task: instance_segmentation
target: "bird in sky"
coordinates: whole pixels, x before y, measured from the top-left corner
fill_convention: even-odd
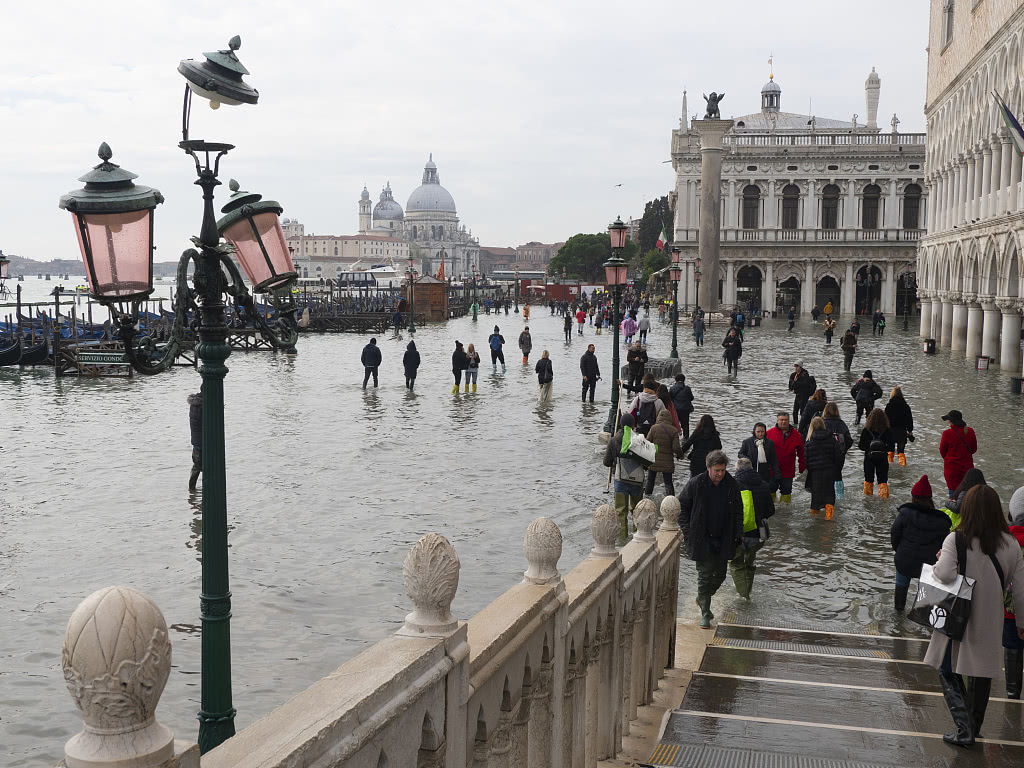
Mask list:
[[[621,183],[619,183],[612,186],[619,187],[623,186],[623,184]]]

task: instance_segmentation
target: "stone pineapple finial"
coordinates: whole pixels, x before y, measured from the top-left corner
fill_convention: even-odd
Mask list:
[[[454,548],[446,538],[436,533],[429,533],[421,538],[410,550],[404,562],[403,570],[405,589],[415,608],[406,618],[401,634],[438,636],[447,634],[457,628],[459,622],[451,615],[450,608],[458,587],[460,568],[460,563]]]
[[[96,591],[81,602],[69,619],[62,652],[62,666],[68,689],[82,715],[84,730],[65,743],[65,763],[68,768],[90,768],[115,765],[127,768],[148,768],[159,766],[174,757],[174,733],[155,719],[155,711],[168,677],[171,663],[171,649],[164,617],[155,603],[143,593],[120,585]]]
[[[619,531],[619,524],[616,511],[612,506],[604,504],[597,507],[594,513],[591,528],[595,545],[592,550],[591,555],[601,557],[613,557],[617,555],[616,542]]]
[[[528,562],[528,568],[524,574],[525,581],[535,584],[549,584],[558,582],[561,577],[557,567],[562,550],[562,536],[558,527],[550,518],[541,517],[536,519],[528,526],[524,540],[524,553]]]
[[[680,512],[680,504],[677,496],[666,496],[663,500],[660,509],[662,520],[659,529],[663,531],[676,531],[680,530],[679,522]]]
[[[649,499],[642,499],[633,510],[633,515],[636,532],[634,538],[639,541],[651,541],[655,540],[654,531],[657,520],[657,508],[653,500]]]

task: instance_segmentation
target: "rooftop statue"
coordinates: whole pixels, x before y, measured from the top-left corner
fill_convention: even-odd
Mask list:
[[[702,94],[707,104],[706,114],[704,119],[720,119],[720,114],[718,106],[721,100],[725,98],[725,93],[719,94],[712,92],[710,96]]]

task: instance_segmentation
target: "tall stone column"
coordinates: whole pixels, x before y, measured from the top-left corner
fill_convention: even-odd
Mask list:
[[[737,202],[736,193],[736,180],[729,180],[729,193],[727,201],[725,221],[725,227],[735,229],[739,227],[738,218]]]
[[[953,303],[951,299],[954,294],[944,291],[941,295],[941,327],[940,346],[944,348],[950,348],[952,340],[953,308]]]
[[[927,199],[925,203],[926,219],[924,226],[931,226],[931,223],[937,221],[936,216],[936,203],[938,192],[937,181],[934,174],[930,174],[926,180]]]
[[[776,291],[774,273],[774,262],[767,262],[763,271],[763,276],[761,303],[762,312],[770,317],[769,312],[774,314],[775,310],[775,297]]]
[[[1014,297],[999,297],[997,301],[997,305],[1002,314],[1001,341],[999,363],[1004,370],[1016,372],[1021,369],[1021,361],[1020,340],[1022,323],[1018,299]]]
[[[993,296],[979,296],[979,301],[983,310],[982,349],[981,354],[989,357],[994,360],[998,358],[999,352],[999,342],[1002,322],[1001,313],[996,304]]]
[[[969,220],[970,199],[969,186],[969,175],[966,155],[960,155],[959,178],[960,176],[960,204],[958,207],[958,217],[960,223],[964,223]]]
[[[940,170],[935,175],[935,215],[934,219],[936,232],[943,230],[945,225],[945,182],[944,173]]]
[[[1020,185],[1022,169],[1022,156],[1015,151],[1011,151],[1010,192],[1009,202],[1007,208],[1012,211],[1016,211],[1020,210]]]
[[[852,262],[847,262],[845,272],[845,279],[842,288],[842,295],[840,313],[844,315],[854,315],[856,310],[854,271],[854,266]]]
[[[778,217],[777,200],[775,192],[775,182],[770,180],[767,185],[768,187],[768,192],[765,215],[764,228],[769,229],[776,229],[778,226]]]
[[[948,169],[946,175],[946,229],[951,229],[957,222],[955,214],[955,196],[956,180],[955,167],[951,165]]]
[[[989,204],[989,195],[991,188],[992,150],[988,142],[984,142],[982,152],[981,192],[979,218],[983,219],[988,217],[990,209]]]
[[[818,206],[816,188],[816,181],[812,179],[807,182],[807,191],[804,203],[804,228],[809,229],[817,229],[817,220]]]
[[[983,312],[981,306],[977,303],[978,295],[971,293],[966,293],[963,297],[967,310],[967,329],[965,354],[968,359],[972,359],[981,353],[982,342]]]
[[[962,195],[963,166],[958,163],[952,170],[952,187],[953,201],[951,223],[958,226],[962,221],[963,193]]]
[[[725,283],[723,291],[723,301],[727,304],[736,304],[736,286],[735,263],[729,260],[726,264],[726,274]]]
[[[702,260],[702,270],[707,279],[701,281],[699,303],[708,313],[718,308],[718,281],[720,258],[721,223],[720,219],[721,201],[721,171],[724,152],[722,141],[725,134],[733,125],[733,120],[719,120],[705,119],[692,121],[692,125],[699,135],[701,144],[701,201],[699,235],[699,253]]]
[[[1016,208],[1011,202],[1011,154],[1016,155],[1012,150],[1010,143],[1010,137],[1004,128],[1000,132],[1001,156],[1000,187],[1000,207],[998,213],[1002,214],[1011,212]]]
[[[960,295],[955,293],[950,295],[954,302],[952,316],[952,332],[950,350],[962,350],[966,348],[967,336],[967,329],[968,307],[962,300]]]
[[[944,300],[942,291],[933,292],[931,328],[932,326],[932,337],[936,339],[938,346],[941,346],[942,320],[942,305]]]
[[[801,293],[801,314],[805,317],[809,315],[814,304],[816,289],[814,282],[813,271],[813,263],[809,261],[805,264],[805,276],[803,282]]]
[[[989,208],[989,216],[996,216],[1000,214],[1002,209],[1001,204],[1000,184],[1003,149],[997,134],[993,134],[990,141],[992,148],[992,169],[991,190]]]
[[[889,262],[885,268],[882,296],[882,301],[881,310],[892,318],[894,318],[896,310],[896,286],[895,267],[893,263]]]
[[[974,152],[970,152],[967,157],[967,202],[965,207],[967,221],[970,221],[977,217],[976,210],[977,201],[975,197],[976,161],[976,156]]]
[[[886,200],[885,220],[884,227],[887,229],[895,229],[899,228],[899,199],[897,193],[897,183],[895,179],[890,180],[888,194]]]
[[[920,306],[920,338],[925,339],[932,338],[931,315],[931,304],[932,302],[930,292],[919,289],[918,294]]]
[[[845,207],[844,221],[842,226],[846,229],[855,229],[859,227],[859,220],[857,207],[856,184],[854,180],[849,180],[847,188],[847,195]]]

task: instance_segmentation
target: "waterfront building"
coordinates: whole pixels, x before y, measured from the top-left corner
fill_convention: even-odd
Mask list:
[[[564,244],[564,241],[546,244],[535,241],[531,241],[515,249],[515,262],[523,269],[545,269],[552,259]]]
[[[734,118],[734,125],[724,137],[725,152],[722,168],[721,253],[720,274],[701,278],[718,280],[721,304],[757,306],[768,312],[796,306],[803,314],[830,301],[839,313],[870,312],[878,308],[891,315],[913,309],[914,297],[912,277],[918,241],[926,224],[925,134],[899,132],[896,114],[884,131],[877,122],[881,80],[873,68],[865,84],[866,118],[834,119],[782,111],[782,89],[772,74],[760,92],[761,110]],[[698,133],[689,125],[685,91],[679,128],[672,130],[672,162],[677,178],[671,202],[676,214],[672,245],[680,247],[685,274],[677,290],[681,307],[694,307],[697,293],[695,279],[700,209],[701,153]]]
[[[480,268],[483,273],[488,275],[499,269],[507,268],[514,264],[516,260],[516,248],[506,247],[481,246],[479,250],[479,258]]]
[[[389,181],[382,189],[377,203],[372,205],[368,189],[364,186],[358,202],[358,235],[306,235],[298,219],[287,219],[282,224],[300,276],[331,277],[341,272],[365,269],[375,264],[390,263],[413,256],[417,268],[423,274],[437,275],[444,260],[445,275],[450,278],[469,275],[474,267],[479,269],[479,242],[459,219],[454,198],[440,183],[438,171],[431,154],[424,168],[421,184],[410,195],[404,208],[395,200]]]
[[[1021,0],[987,0],[979,3],[932,0],[930,10],[926,112],[928,128],[927,160],[930,197],[928,231],[920,246],[918,265],[921,290],[920,336],[935,339],[939,346],[962,351],[968,356],[985,355],[1008,370],[1021,370],[1021,237],[1024,221],[1021,157],[1012,144],[991,91],[998,91],[1018,119],[1024,109],[1021,81],[1024,4]]]

